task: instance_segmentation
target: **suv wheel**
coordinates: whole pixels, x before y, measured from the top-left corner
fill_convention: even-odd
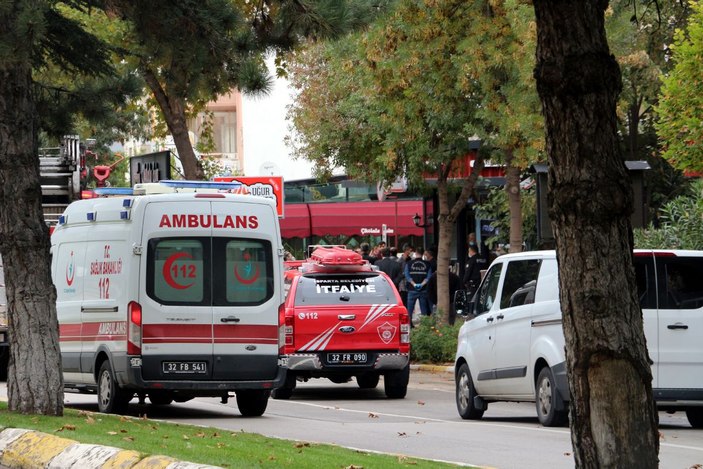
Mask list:
[[[549,367],[544,367],[540,372],[538,376],[535,388],[535,397],[537,414],[540,422],[543,426],[548,427],[562,426],[568,422],[568,411],[562,410],[556,410],[556,400],[559,399],[558,393],[553,375]]]
[[[686,414],[689,422],[693,428],[699,429],[703,428],[703,407],[690,407],[686,410]]]
[[[464,419],[468,419],[477,420],[482,418],[484,411],[477,409],[474,405],[474,399],[477,395],[470,373],[468,365],[464,362],[460,367],[455,379],[456,387],[456,402],[459,415]]]

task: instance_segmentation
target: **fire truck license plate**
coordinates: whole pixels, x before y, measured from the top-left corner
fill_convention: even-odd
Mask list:
[[[327,360],[328,364],[365,364],[367,361],[367,353],[327,353]]]
[[[163,362],[162,365],[164,374],[203,374],[207,373],[207,369],[206,362]]]

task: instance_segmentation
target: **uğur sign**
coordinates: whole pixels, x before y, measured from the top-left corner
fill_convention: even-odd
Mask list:
[[[258,196],[268,198],[274,200],[276,204],[277,212],[279,218],[283,218],[284,214],[283,181],[283,177],[279,176],[266,176],[256,177],[234,176],[219,176],[212,179],[216,182],[237,182],[242,185],[232,192],[240,194]]]

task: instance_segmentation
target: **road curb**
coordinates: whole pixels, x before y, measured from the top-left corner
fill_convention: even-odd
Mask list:
[[[222,469],[214,466],[179,461],[163,455],[145,456],[135,451],[100,445],[82,444],[72,440],[36,431],[12,428],[8,428],[0,431],[0,466],[16,469],[67,469],[71,468],[80,469]]]
[[[454,373],[454,369],[453,365],[442,365],[420,364],[411,364],[410,367],[411,370],[422,371],[437,373],[443,372],[446,373]]]

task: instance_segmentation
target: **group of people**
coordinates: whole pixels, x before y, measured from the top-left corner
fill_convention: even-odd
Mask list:
[[[387,246],[385,242],[381,242],[372,249],[369,243],[363,242],[357,250],[363,259],[374,265],[389,276],[400,294],[404,305],[410,313],[414,312],[417,305],[421,315],[428,316],[432,314],[438,302],[437,283],[437,265],[434,249],[415,248],[409,244],[403,244],[401,253],[394,247]],[[471,295],[475,292],[481,280],[481,272],[488,268],[489,260],[488,251],[485,245],[479,245],[476,241],[475,235],[471,233],[468,239],[468,256],[462,279],[452,270],[448,271],[450,302],[456,291],[460,289],[467,289]],[[285,261],[296,260],[290,252],[285,251]],[[454,322],[454,313],[450,310],[449,317],[450,325]]]
[[[389,276],[397,288],[408,311],[412,314],[417,304],[422,315],[431,315],[438,301],[437,296],[437,266],[434,249],[415,248],[407,243],[402,246],[402,251],[399,256],[396,248],[388,246],[383,242],[372,249],[368,243],[361,243],[360,252],[364,259],[375,265]],[[490,253],[485,244],[477,242],[475,234],[471,233],[468,237],[468,255],[462,279],[450,269],[449,274],[449,284],[450,304],[456,290],[465,289],[472,295],[479,286],[482,276],[482,272],[488,268],[490,261]],[[450,310],[449,315],[450,324],[454,322],[454,313]]]
[[[415,248],[407,243],[402,246],[402,251],[399,256],[396,248],[388,247],[383,243],[373,249],[366,243],[362,243],[359,248],[363,258],[375,265],[389,276],[395,285],[408,311],[412,313],[417,305],[421,315],[429,316],[433,311],[437,302],[437,283],[436,276],[437,266],[434,249]],[[455,278],[454,289],[460,288],[458,276],[450,273]]]

